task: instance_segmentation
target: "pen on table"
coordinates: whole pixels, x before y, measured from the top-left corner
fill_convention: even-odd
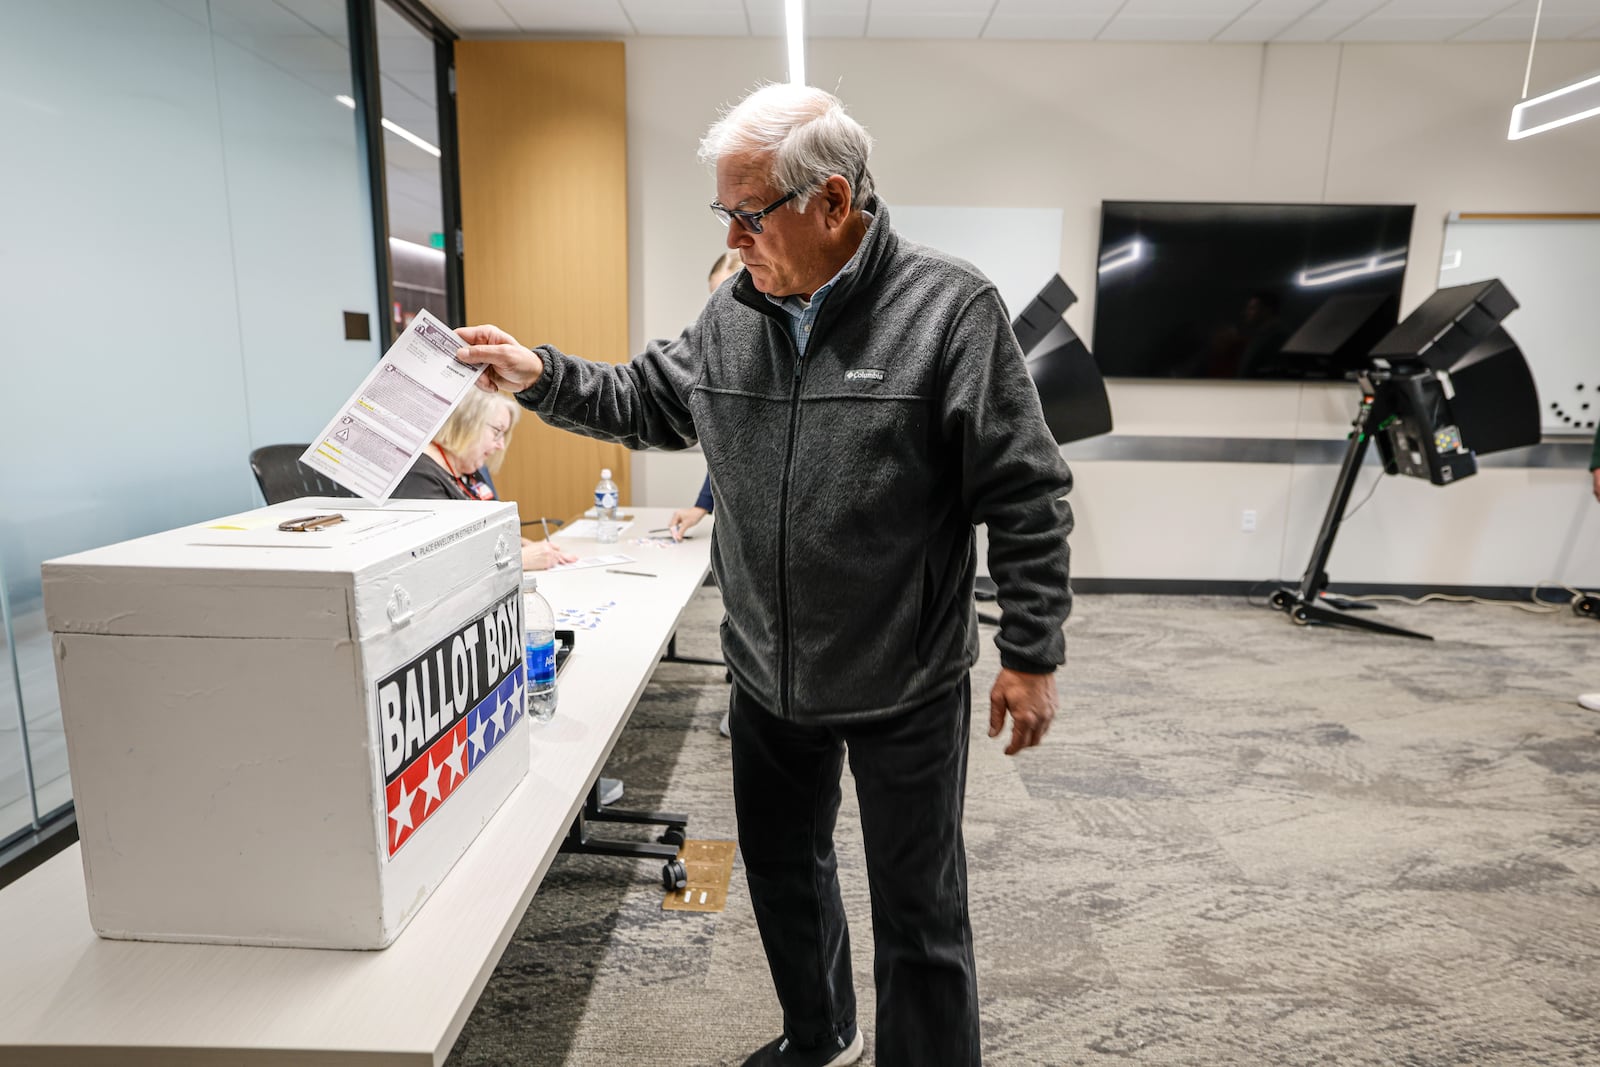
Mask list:
[[[607,568],[606,573],[653,578],[657,574],[612,568]]]

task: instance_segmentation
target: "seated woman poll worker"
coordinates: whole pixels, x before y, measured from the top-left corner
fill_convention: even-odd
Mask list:
[[[475,389],[466,394],[392,495],[401,499],[459,499],[492,501],[498,499],[489,473],[498,467],[514,427],[521,415],[521,408],[510,396]],[[523,570],[541,570],[577,559],[549,542],[522,539]]]
[[[675,540],[681,541],[688,531],[714,510],[714,500],[708,473],[694,505],[675,511],[669,521],[668,530]],[[734,249],[721,254],[714,262],[708,276],[708,292],[714,293],[723,282],[737,274],[744,267],[740,250]],[[721,731],[724,737],[728,736],[728,718],[725,714]]]

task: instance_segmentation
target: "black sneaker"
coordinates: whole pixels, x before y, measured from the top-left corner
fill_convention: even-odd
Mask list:
[[[804,1048],[795,1044],[787,1037],[781,1037],[758,1050],[744,1062],[744,1067],[843,1067],[857,1062],[863,1054],[864,1040],[858,1028],[852,1028],[850,1040],[838,1035],[816,1046]]]

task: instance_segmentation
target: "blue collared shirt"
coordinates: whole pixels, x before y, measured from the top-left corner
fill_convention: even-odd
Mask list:
[[[799,355],[802,359],[807,348],[812,327],[824,300],[838,278],[837,274],[831,280],[816,291],[809,300],[797,295],[778,298],[767,294],[767,299],[788,314],[788,324]]]
[[[766,295],[766,299],[788,313],[790,330],[800,357],[804,357],[814,322],[828,293],[846,271],[851,270],[860,253],[859,249],[829,281],[813,293],[809,300],[797,295],[792,295],[781,298]],[[869,227],[872,220],[871,213],[864,213]]]

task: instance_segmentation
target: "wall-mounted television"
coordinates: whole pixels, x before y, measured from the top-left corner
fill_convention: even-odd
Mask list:
[[[1361,367],[1371,345],[1396,324],[1414,205],[1252,204],[1104,201],[1102,210],[1093,341],[1094,356],[1107,377],[1210,379],[1336,380]]]

